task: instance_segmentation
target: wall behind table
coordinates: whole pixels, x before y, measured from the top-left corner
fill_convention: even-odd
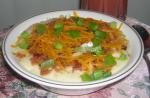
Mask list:
[[[58,10],[76,9],[80,8],[79,7],[78,0],[0,0],[0,29],[7,27],[21,21],[36,15],[47,12]]]
[[[9,25],[11,25],[15,23],[15,12],[14,14],[15,10],[13,4],[14,4],[14,0],[0,0],[0,28],[7,27]]]
[[[11,25],[15,24],[15,23],[28,18],[32,17],[32,16],[47,12],[57,10],[75,9],[78,9],[79,5],[79,0],[0,0],[0,29],[3,28],[7,27]],[[128,16],[133,17],[134,17],[147,24],[150,25],[150,0],[128,0]]]
[[[148,25],[150,25],[150,0],[128,0],[128,16],[133,17],[134,17]]]

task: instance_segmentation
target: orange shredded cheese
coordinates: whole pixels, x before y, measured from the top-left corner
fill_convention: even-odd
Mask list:
[[[49,59],[53,58],[56,62],[56,66],[54,67],[58,70],[62,70],[66,68],[64,67],[71,66],[72,62],[75,61],[81,65],[81,69],[85,71],[91,72],[96,69],[101,68],[108,71],[109,70],[110,72],[111,68],[112,67],[105,67],[105,66],[102,62],[105,55],[109,52],[112,52],[114,48],[115,49],[119,51],[121,51],[123,46],[127,46],[127,41],[125,38],[125,37],[119,29],[121,28],[121,26],[117,29],[111,28],[106,22],[92,19],[93,18],[83,18],[79,17],[83,20],[84,24],[83,26],[78,26],[74,24],[76,23],[72,20],[71,16],[70,18],[57,18],[45,23],[46,25],[46,33],[45,31],[42,35],[38,35],[36,31],[36,24],[32,26],[32,30],[29,41],[30,46],[29,50],[30,54],[34,55],[39,54],[45,56],[45,58]],[[90,42],[94,37],[94,33],[93,32],[88,30],[88,23],[90,22],[94,22],[100,25],[99,29],[106,32],[108,36],[105,40],[101,42],[101,45],[105,53],[100,56],[93,56],[93,54],[91,53],[85,53],[81,55],[77,56],[73,56],[73,55],[75,52],[75,48],[81,46],[82,44]],[[60,36],[55,36],[54,33],[55,29],[54,28],[54,24],[56,23],[60,23],[64,24],[64,28],[61,32]],[[80,33],[80,37],[75,39],[74,39],[69,36],[67,32],[69,30],[78,30]],[[59,41],[64,45],[62,49],[60,50],[55,49],[53,46],[56,41]],[[73,14],[76,18],[78,15],[76,11],[75,12],[74,10]]]

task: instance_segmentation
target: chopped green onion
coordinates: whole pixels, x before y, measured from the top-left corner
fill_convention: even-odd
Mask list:
[[[28,49],[29,45],[27,41],[23,39],[22,38],[18,46],[22,49]]]
[[[75,22],[77,26],[83,26],[83,20],[81,18],[77,17],[72,17],[72,18]]]
[[[83,21],[80,19],[75,23],[79,26],[83,26]]]
[[[94,71],[93,74],[94,80],[102,79],[103,77],[103,71],[99,69],[99,70]]]
[[[98,56],[102,54],[103,51],[102,50],[101,46],[97,46],[95,47],[90,47],[92,48],[88,50],[88,51],[93,53]]]
[[[98,39],[105,39],[107,35],[107,33],[103,31],[97,30],[95,32],[95,37]]]
[[[68,32],[70,37],[75,38],[81,37],[80,36],[80,32],[77,30],[69,30]]]
[[[89,29],[94,31],[98,29],[99,27],[99,25],[98,24],[94,22],[90,22],[88,25]]]
[[[54,29],[57,30],[63,30],[64,26],[65,25],[61,23],[57,23],[54,25]]]
[[[83,53],[87,52],[87,51],[86,47],[76,47],[75,50],[75,52],[83,52]]]
[[[27,31],[23,31],[25,32],[22,32],[19,38],[18,46],[22,49],[28,49],[29,47],[29,45],[28,40],[30,35]]]
[[[59,36],[64,28],[64,24],[60,23],[55,23],[54,28],[55,29],[54,34],[57,36]]]
[[[37,32],[39,35],[43,34],[46,30],[46,25],[44,24],[38,23],[40,24],[37,24],[36,28]]]
[[[75,22],[77,22],[79,18],[80,17],[72,17],[72,20]]]
[[[105,66],[109,67],[116,64],[115,58],[110,54],[106,55],[106,56],[103,61],[103,62],[105,65]]]
[[[119,60],[123,61],[127,59],[127,56],[125,54],[121,54],[119,58]]]
[[[54,35],[59,36],[61,34],[61,30],[55,30],[54,33]]]
[[[111,76],[111,72],[107,71],[106,72],[105,71],[103,75],[104,77],[105,78]]]
[[[89,73],[84,73],[80,76],[82,80],[83,81],[88,82],[93,80],[91,76],[92,75],[87,74]]]
[[[85,47],[82,46],[80,47],[75,48],[75,51],[78,52],[87,53],[85,52],[90,52],[98,56],[102,54],[103,51],[102,50],[101,46],[92,47],[84,46]]]
[[[97,50],[95,53],[97,57],[98,56],[102,54],[103,52],[101,48],[100,48],[98,49]]]
[[[92,41],[94,47],[98,46],[99,44],[100,46],[100,40],[96,38],[93,38]]]
[[[112,28],[117,28],[117,22],[113,21],[111,22],[109,22],[109,26]]]
[[[21,33],[21,38],[28,39],[30,35],[27,31],[25,31]]]
[[[76,47],[75,50],[75,52],[83,52],[81,53],[91,52],[89,51],[93,48],[92,47],[84,46],[79,46],[81,47]]]
[[[60,49],[59,50],[63,48],[63,44],[60,42],[55,42],[54,44],[54,48],[56,49]]]
[[[40,64],[40,67],[45,69],[46,67],[46,69],[52,67],[55,63],[56,62],[52,59],[48,59],[50,60],[47,60]]]

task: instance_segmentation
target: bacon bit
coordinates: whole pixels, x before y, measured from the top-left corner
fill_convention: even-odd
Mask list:
[[[45,60],[47,58],[43,55],[37,54],[35,55],[33,55],[32,59],[31,57],[31,62],[34,66],[34,64],[39,64]]]
[[[73,62],[72,60],[71,66],[74,66],[72,67],[74,72],[74,70],[82,70],[82,67],[80,62],[76,60],[74,60]]]
[[[20,58],[20,59],[25,57],[27,55],[20,52],[16,52],[18,53],[13,53],[17,56],[16,57]]]
[[[51,70],[47,69],[44,68],[40,70],[40,75],[47,75],[50,71]]]

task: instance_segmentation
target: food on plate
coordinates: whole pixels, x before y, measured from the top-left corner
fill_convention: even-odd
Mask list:
[[[76,12],[75,15],[68,17],[63,16],[56,18],[51,19],[46,21],[47,22],[42,22],[34,24],[26,30],[21,33],[16,40],[16,42],[12,45],[13,49],[13,53],[19,61],[20,65],[24,67],[27,70],[32,73],[51,80],[66,82],[86,82],[98,80],[106,78],[117,72],[122,67],[127,63],[129,56],[127,49],[128,41],[124,34],[120,30],[121,26],[117,27],[116,21],[106,22],[102,20],[98,20],[91,18],[86,18],[78,16]]]

